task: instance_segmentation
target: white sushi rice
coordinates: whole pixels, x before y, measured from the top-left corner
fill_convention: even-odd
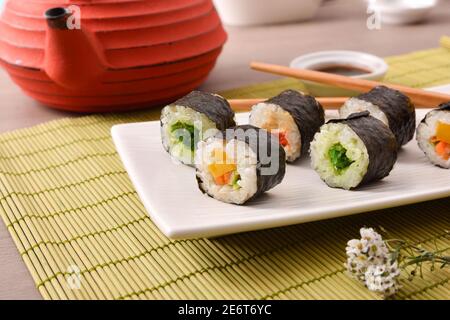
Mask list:
[[[196,160],[197,176],[200,181],[200,185],[203,190],[216,199],[224,202],[238,204],[243,204],[257,192],[257,156],[251,148],[244,142],[233,139],[227,142],[224,140],[212,137],[205,141],[199,142],[195,158]],[[240,188],[236,189],[229,185],[217,185],[214,180],[213,176],[209,172],[208,165],[215,163],[213,155],[215,149],[224,150],[227,156],[227,162],[237,164],[237,173],[241,176],[238,184]]]
[[[177,105],[169,105],[162,110],[161,117],[161,134],[162,142],[164,147],[174,159],[188,165],[193,165],[194,157],[194,152],[193,152],[181,142],[179,142],[175,135],[171,131],[172,125],[180,121],[181,122],[192,125],[201,132],[199,139],[203,140],[216,134],[218,131],[214,122],[210,120],[207,116],[190,108]]]
[[[435,146],[429,140],[436,135],[437,125],[439,121],[450,125],[450,112],[441,110],[434,110],[429,113],[426,118],[425,122],[421,122],[418,127],[416,133],[416,138],[419,146],[433,164],[440,166],[444,168],[450,168],[450,160],[445,160],[435,152]]]
[[[286,132],[286,138],[288,142],[288,146],[284,146],[287,161],[293,161],[300,157],[301,153],[301,134],[291,114],[279,106],[274,104],[264,103],[259,103],[252,107],[249,121],[251,125],[271,131],[272,130],[278,130]]]
[[[379,107],[369,102],[356,98],[352,98],[347,100],[345,104],[340,108],[339,112],[340,118],[346,118],[351,114],[360,112],[367,111],[374,117],[381,121],[386,125],[389,126],[389,122],[385,114],[381,111]]]
[[[364,177],[367,171],[369,163],[369,158],[367,149],[363,142],[349,126],[341,123],[330,123],[322,126],[320,132],[316,133],[310,148],[311,160],[312,167],[329,186],[343,188],[347,190],[358,186]],[[339,142],[346,150],[346,156],[353,162],[349,167],[339,174],[335,170],[328,155],[329,149]]]

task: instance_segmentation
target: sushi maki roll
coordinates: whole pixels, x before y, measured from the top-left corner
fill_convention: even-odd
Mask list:
[[[195,151],[197,142],[215,135],[217,131],[221,131],[236,125],[234,118],[235,115],[227,100],[218,95],[199,91],[193,91],[184,97],[163,108],[161,115],[161,131],[162,143],[166,151],[175,159],[187,165],[193,165]]]
[[[448,169],[450,166],[450,103],[440,105],[437,109],[428,112],[424,119],[422,120],[417,129],[416,139],[420,148],[426,155],[433,164]]]
[[[199,143],[196,155],[196,176],[200,190],[211,197],[224,202],[235,204],[244,204],[279,184],[283,180],[285,173],[285,153],[282,147],[274,136],[265,130],[249,125],[243,125],[218,133],[213,137]]]
[[[277,96],[253,106],[250,116],[250,124],[265,129],[278,136],[280,143],[283,147],[286,153],[286,158],[288,162],[293,162],[303,154],[307,153],[314,135],[325,122],[324,111],[321,105],[312,96],[304,95],[297,91],[291,90],[286,90]]]
[[[328,121],[315,136],[311,146],[310,154],[313,168],[330,187],[344,188],[348,190],[383,178],[389,175],[397,159],[397,145],[395,137],[389,128],[381,121],[371,116],[368,111],[352,114],[346,119],[337,119]]]
[[[396,137],[399,148],[409,142],[414,136],[416,123],[415,108],[410,99],[405,95],[399,91],[383,86],[379,86],[366,93],[362,94],[354,98],[349,99],[340,109],[339,113],[341,118],[346,118],[352,113],[364,111],[369,111],[372,116],[380,120],[390,128]]]

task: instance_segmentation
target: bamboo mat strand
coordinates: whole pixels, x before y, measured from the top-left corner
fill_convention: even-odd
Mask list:
[[[436,246],[443,250],[450,248],[450,239],[445,237],[445,231],[450,229],[450,198],[335,219],[211,239],[171,240],[165,237],[152,222],[139,199],[116,152],[110,137],[110,126],[119,123],[155,120],[159,118],[159,109],[125,114],[97,115],[53,121],[38,126],[0,135],[0,214],[34,280],[39,291],[45,299],[358,299],[380,299],[361,285],[347,276],[344,267],[346,241],[357,236],[361,226],[384,227],[396,237],[407,238],[430,249]],[[443,37],[440,48],[387,58],[391,67],[385,81],[417,86],[450,83],[450,40]],[[433,273],[424,269],[424,278],[416,278],[414,282],[405,282],[397,299],[450,299],[450,273],[447,268]],[[302,89],[301,83],[291,79],[282,80],[245,87],[223,93],[227,98],[248,98],[274,95],[288,87]],[[72,287],[73,279],[80,279],[80,287]]]

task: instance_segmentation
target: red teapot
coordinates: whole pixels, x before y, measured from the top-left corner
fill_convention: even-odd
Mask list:
[[[168,103],[198,87],[205,79],[215,64],[227,37],[211,0],[27,0],[7,0],[0,18],[0,63],[25,93],[46,105],[56,108],[80,112],[101,112],[137,109]]]

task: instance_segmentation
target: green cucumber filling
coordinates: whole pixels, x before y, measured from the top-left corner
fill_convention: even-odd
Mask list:
[[[199,130],[194,127],[196,126],[184,122],[178,121],[171,126],[170,131],[175,139],[178,143],[182,143],[185,147],[193,151],[195,150],[195,143],[199,136]]]
[[[332,146],[328,151],[328,155],[331,163],[334,169],[337,174],[340,174],[350,166],[354,161],[350,160],[346,155],[347,150],[339,143],[337,143]]]
[[[237,190],[241,188],[239,184],[237,183],[239,182],[241,178],[240,176],[237,172],[233,172],[233,175],[231,179],[229,184],[233,187],[233,189]]]

